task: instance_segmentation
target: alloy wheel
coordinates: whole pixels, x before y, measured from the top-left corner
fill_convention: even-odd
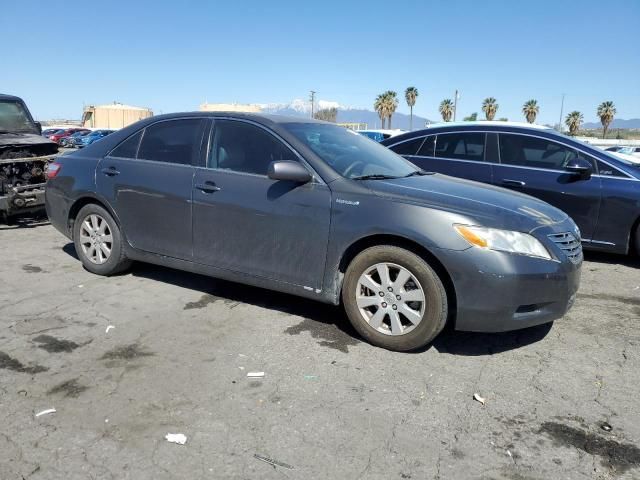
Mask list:
[[[425,296],[424,291],[417,278],[406,268],[396,264],[384,262],[376,264],[367,269],[359,278],[355,295],[359,311],[366,322],[378,332],[389,335],[405,335],[414,329],[422,320],[425,310]]]
[[[113,242],[113,238],[112,233],[106,220],[98,214],[90,214],[83,220],[80,230],[80,242],[84,255],[93,263],[99,265],[104,264],[109,258],[111,254]]]

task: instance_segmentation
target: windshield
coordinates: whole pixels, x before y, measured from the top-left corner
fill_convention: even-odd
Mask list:
[[[341,176],[352,179],[374,176],[387,177],[404,177],[416,171],[416,167],[390,150],[367,138],[343,127],[335,125],[310,123],[293,123],[282,125],[291,133],[334,169]]]
[[[37,129],[23,106],[20,102],[13,101],[0,101],[0,131],[13,132],[21,132],[38,133]]]

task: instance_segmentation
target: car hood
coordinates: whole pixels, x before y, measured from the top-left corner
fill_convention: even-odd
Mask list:
[[[58,150],[58,147],[56,143],[40,135],[31,133],[21,133],[14,132],[10,133],[0,133],[0,153],[11,151],[22,151],[26,150],[41,155],[55,154]]]
[[[502,228],[523,231],[531,231],[542,226],[548,226],[563,222],[568,218],[567,214],[547,203],[527,195],[494,186],[455,177],[438,174],[431,174],[422,176],[385,180],[367,181],[368,186],[374,194],[388,197],[397,201],[404,201],[455,213],[478,225],[495,228]]]

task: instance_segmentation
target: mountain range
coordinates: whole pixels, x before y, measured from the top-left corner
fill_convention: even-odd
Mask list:
[[[333,101],[320,100],[315,103],[315,109],[335,108],[338,110],[337,123],[366,123],[369,129],[381,128],[381,122],[376,112],[360,107],[345,106]],[[272,103],[259,105],[264,112],[292,116],[311,116],[311,102],[300,99],[296,99],[289,103]],[[609,129],[640,129],[640,118],[633,119],[614,119]],[[396,129],[409,130],[410,124],[410,116],[396,111],[392,118],[392,128]],[[415,115],[413,116],[413,129],[421,128],[434,121]],[[582,125],[582,129],[598,129],[603,127],[599,122],[587,122]],[[516,121],[525,121],[520,118]],[[442,121],[439,118],[436,122]]]
[[[344,106],[332,101],[318,100],[315,105],[315,109],[335,108],[338,110],[337,117],[337,123],[365,123],[369,129],[381,128],[381,122],[377,113],[363,108]],[[298,116],[311,116],[311,107],[310,102],[299,99],[296,99],[289,103],[283,103],[259,104],[264,112],[283,115]],[[397,112],[392,116],[392,123],[391,127],[395,129],[409,130],[410,124],[410,115]],[[428,123],[434,123],[425,118],[415,115],[413,117],[413,128],[422,128]]]

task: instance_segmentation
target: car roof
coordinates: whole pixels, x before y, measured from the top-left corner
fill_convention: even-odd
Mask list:
[[[0,94],[0,100],[1,100],[22,101],[23,100],[19,97],[11,95],[5,94]]]
[[[182,112],[165,114],[151,117],[145,119],[145,123],[152,123],[159,120],[165,120],[189,117],[216,118],[214,117],[234,118],[252,120],[261,123],[273,124],[296,123],[328,123],[307,117],[263,113],[233,112],[223,111],[217,112],[203,111],[196,111],[194,112]]]

